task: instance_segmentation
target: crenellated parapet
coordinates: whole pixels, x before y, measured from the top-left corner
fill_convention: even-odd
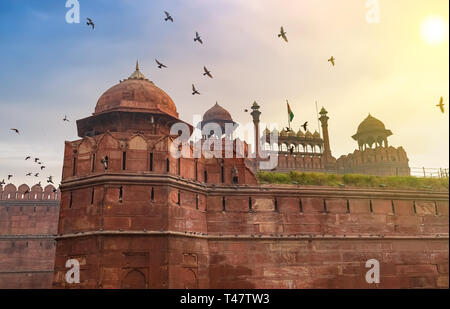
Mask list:
[[[408,163],[409,159],[407,157],[406,151],[401,147],[396,148],[391,146],[387,147],[379,146],[375,148],[367,148],[363,150],[356,150],[350,154],[341,156],[337,161],[337,165],[338,173],[345,174],[343,173],[366,174],[381,176],[410,176],[410,169]]]
[[[56,188],[50,184],[43,187],[39,184],[35,184],[30,188],[27,184],[23,184],[17,187],[11,183],[4,186],[0,186],[0,200],[5,200],[36,201],[47,201],[45,200],[59,201],[61,196],[60,190]]]

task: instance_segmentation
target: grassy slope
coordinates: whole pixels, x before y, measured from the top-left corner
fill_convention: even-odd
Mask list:
[[[320,173],[305,173],[293,171],[288,173],[268,172],[259,172],[257,176],[260,183],[287,184],[335,186],[343,185],[351,187],[367,188],[384,187],[387,189],[417,189],[439,191],[449,191],[449,179],[445,178],[441,179],[437,178],[421,178],[409,176],[405,177],[397,176],[384,177],[352,174],[347,174],[343,175]]]

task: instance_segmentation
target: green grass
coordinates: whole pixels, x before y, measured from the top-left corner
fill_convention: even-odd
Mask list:
[[[344,185],[347,187],[370,188],[403,189],[416,189],[439,191],[449,191],[449,178],[421,178],[409,176],[393,176],[385,177],[351,174],[339,175],[335,174],[302,172],[292,171],[288,173],[270,172],[259,172],[257,175],[258,181],[262,184],[266,183],[273,184],[295,184],[302,185],[331,186],[338,187]]]

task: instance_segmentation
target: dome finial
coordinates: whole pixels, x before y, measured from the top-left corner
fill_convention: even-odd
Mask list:
[[[127,79],[134,79],[147,80],[147,78],[140,72],[138,60],[136,62],[136,67],[135,72]]]

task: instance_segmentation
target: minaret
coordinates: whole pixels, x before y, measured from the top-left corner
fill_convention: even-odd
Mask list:
[[[323,160],[324,158],[325,167],[327,170],[336,168],[335,167],[335,161],[336,161],[334,157],[332,157],[329,139],[328,126],[328,121],[329,117],[327,116],[327,112],[323,106],[319,114],[322,116],[319,119],[321,123],[323,137],[324,143]]]
[[[253,104],[251,107],[252,111],[250,114],[252,115],[255,128],[255,153],[256,171],[258,170],[259,164],[258,165],[259,159],[259,145],[260,141],[259,134],[259,125],[261,112],[259,110],[260,106],[258,105],[256,101],[255,100]]]

